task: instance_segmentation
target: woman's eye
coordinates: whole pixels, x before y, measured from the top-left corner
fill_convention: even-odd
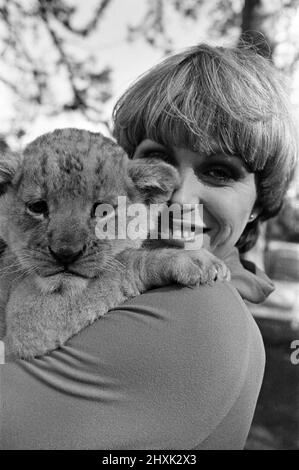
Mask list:
[[[27,203],[26,206],[27,212],[32,215],[37,216],[45,216],[47,215],[49,211],[47,202],[43,200],[39,200],[32,203]]]
[[[216,181],[220,182],[224,182],[233,181],[239,178],[238,177],[233,171],[223,167],[211,167],[205,171],[205,175],[210,178]]]

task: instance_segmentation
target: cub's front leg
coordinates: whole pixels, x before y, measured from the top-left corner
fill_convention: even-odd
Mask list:
[[[178,248],[164,248],[149,250],[141,249],[134,249],[126,250],[119,255],[119,259],[126,267],[126,278],[134,290],[127,295],[137,295],[152,287],[158,287],[172,283],[176,283],[185,286],[192,286],[209,283],[217,279],[222,280],[230,280],[230,272],[225,263],[211,253],[204,249],[193,251],[189,251]]]

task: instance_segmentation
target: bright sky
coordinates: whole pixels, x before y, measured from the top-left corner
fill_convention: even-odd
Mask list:
[[[88,46],[96,49],[103,67],[110,65],[113,71],[113,97],[105,106],[105,117],[109,118],[116,99],[138,76],[150,67],[161,60],[163,56],[162,52],[150,46],[142,39],[129,43],[126,41],[127,25],[137,25],[143,17],[148,0],[113,0],[104,17],[100,23],[99,32],[89,41]],[[87,121],[81,116],[67,113],[56,117],[41,115],[30,125],[29,131],[22,143],[25,144],[40,134],[51,130],[57,127],[63,127],[74,126],[87,128],[91,130],[103,130],[96,125]],[[175,45],[177,49],[189,46],[201,41],[206,40],[204,20],[200,25],[192,21],[184,21],[178,16],[171,15],[168,26],[175,34]],[[0,83],[0,135],[7,128],[8,118],[14,114],[12,94]],[[87,0],[81,1],[75,0],[79,7],[79,13],[76,18],[78,24],[85,23],[97,2],[96,0]]]

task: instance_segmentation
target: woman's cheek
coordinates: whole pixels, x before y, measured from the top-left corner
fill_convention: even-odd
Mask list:
[[[209,211],[207,211],[207,218],[212,229],[210,233],[210,242],[211,250],[231,248],[235,245],[244,229],[247,221],[248,213],[249,208],[240,203],[240,195],[236,195],[230,197],[229,198],[227,192],[223,194],[218,194],[217,200],[214,200],[214,204],[209,206]]]
[[[214,250],[219,247],[223,246],[229,243],[229,242],[232,237],[233,230],[231,226],[227,221],[222,221],[224,222],[219,224],[219,229],[217,229],[213,232],[211,234],[211,240],[210,244],[213,251]]]

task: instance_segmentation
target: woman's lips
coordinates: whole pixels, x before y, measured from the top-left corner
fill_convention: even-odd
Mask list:
[[[179,240],[188,242],[193,240],[200,235],[201,235],[210,231],[211,229],[202,224],[196,223],[190,223],[190,220],[180,219],[173,219],[170,225],[168,230],[169,238],[173,240]],[[167,235],[168,234],[162,231],[161,230],[161,234]]]

